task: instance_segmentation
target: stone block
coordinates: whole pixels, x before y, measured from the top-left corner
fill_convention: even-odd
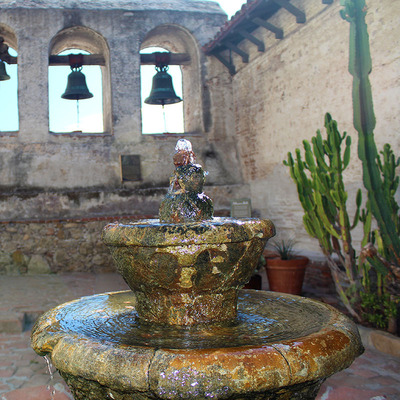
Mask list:
[[[378,350],[382,352],[396,357],[400,357],[400,338],[383,331],[372,331],[370,334],[370,340],[374,347]]]
[[[0,333],[9,333],[7,334],[21,333],[23,330],[23,316],[22,314],[10,313],[2,313],[0,317]]]
[[[57,265],[63,265],[67,263],[70,258],[67,252],[63,249],[57,249],[54,255],[54,263]]]
[[[45,258],[39,255],[33,255],[30,260],[28,266],[28,274],[47,274],[51,272],[51,270],[49,264]]]

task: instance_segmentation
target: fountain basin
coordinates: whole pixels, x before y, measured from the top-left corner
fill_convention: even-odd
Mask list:
[[[357,328],[348,318],[333,308],[313,300],[279,293],[241,290],[239,294],[237,319],[229,324],[198,325],[187,327],[151,324],[138,317],[136,295],[132,292],[119,292],[85,297],[59,306],[41,316],[32,331],[32,346],[39,355],[50,354],[54,365],[69,385],[76,399],[96,400],[101,399],[129,400],[172,399],[202,400],[206,399],[253,400],[314,399],[325,378],[349,366],[363,350]]]
[[[103,231],[103,241],[109,247],[119,272],[136,295],[137,302],[136,309],[139,317],[147,321],[175,325],[190,325],[235,320],[237,313],[237,291],[247,283],[255,269],[259,258],[268,239],[275,234],[275,228],[270,220],[248,219],[213,218],[205,221],[185,223],[162,223],[158,220],[144,220],[127,224],[113,223],[106,226]]]
[[[219,400],[313,400],[325,378],[346,367],[363,351],[357,328],[349,319],[333,308],[318,302],[291,295],[263,292],[239,290],[250,278],[268,239],[275,234],[275,227],[269,220],[212,218],[213,203],[202,191],[206,172],[195,163],[191,143],[182,138],[177,144],[173,160],[175,167],[167,194],[160,207],[160,220],[146,220],[125,224],[115,223],[107,225],[102,232],[103,241],[109,248],[119,271],[132,290],[85,297],[59,306],[41,316],[32,330],[31,345],[39,355],[50,355],[52,362],[70,387],[75,399],[96,400],[179,400]]]

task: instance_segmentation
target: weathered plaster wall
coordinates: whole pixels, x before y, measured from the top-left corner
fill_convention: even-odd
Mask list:
[[[239,55],[233,54],[233,59],[237,72],[231,79],[226,69],[215,59],[209,58],[209,81],[219,83],[213,94],[213,109],[218,108],[217,123],[222,129],[233,130],[222,110],[234,118],[234,134],[237,140],[244,179],[250,185],[252,204],[265,217],[269,217],[275,222],[279,235],[284,238],[293,237],[298,241],[297,248],[318,250],[318,244],[307,235],[302,224],[302,210],[298,201],[296,188],[289,176],[289,170],[281,164],[288,152],[302,146],[302,140],[311,138],[317,129],[323,129],[325,112],[330,112],[338,122],[340,131],[346,131],[353,137],[352,160],[345,177],[350,194],[349,205],[354,204],[355,189],[362,186],[360,164],[357,155],[357,135],[352,125],[352,101],[351,94],[352,78],[348,72],[348,48],[349,24],[339,17],[340,1],[336,0],[330,5],[325,5],[320,1],[292,0],[291,3],[306,13],[307,20],[306,24],[297,24],[294,16],[282,9],[268,21],[284,30],[284,39],[276,39],[274,34],[262,28],[254,32],[255,36],[264,41],[266,48],[264,53],[258,52],[256,46],[247,41],[241,42],[240,47],[250,54],[249,64],[243,63]],[[377,124],[375,133],[377,145],[380,149],[386,141],[391,143],[396,154],[400,156],[400,117],[397,109],[400,102],[400,2],[388,0],[368,0],[368,20],[373,66],[371,78]],[[232,82],[231,86],[223,84],[228,80]]]
[[[212,115],[203,79],[206,74],[205,56],[201,53],[201,46],[211,39],[227,17],[216,3],[200,1],[145,1],[135,2],[122,0],[111,2],[101,0],[77,3],[69,1],[59,2],[48,0],[39,3],[26,0],[13,2],[0,1],[0,27],[10,28],[16,37],[18,57],[19,108],[20,132],[0,132],[0,219],[44,217],[48,215],[77,216],[85,212],[98,214],[153,213],[155,209],[151,196],[143,195],[143,188],[167,188],[169,176],[173,169],[172,156],[178,135],[142,135],[140,103],[140,48],[149,33],[160,26],[176,27],[187,40],[190,52],[198,55],[195,60],[199,84],[196,96],[188,107],[188,113],[198,115],[196,130],[191,129],[189,136],[200,163],[210,172],[206,183],[213,186],[232,185],[232,196],[236,197],[236,185],[242,181],[233,137],[220,141],[211,127]],[[48,60],[52,40],[60,31],[73,26],[82,26],[90,29],[103,37],[110,53],[109,65],[111,93],[108,101],[112,117],[111,130],[101,134],[55,134],[48,131]],[[119,158],[121,154],[140,155],[142,181],[121,184]],[[224,199],[224,204],[217,204],[217,208],[229,207],[228,199]]]

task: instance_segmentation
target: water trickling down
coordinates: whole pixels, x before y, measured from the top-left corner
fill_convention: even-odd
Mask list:
[[[45,363],[46,361],[47,370],[50,376],[50,383],[47,387],[47,390],[49,390],[51,394],[51,400],[54,400],[54,395],[55,397],[56,390],[53,384],[54,382],[54,376],[53,367],[50,356],[46,355],[45,357],[44,355]]]

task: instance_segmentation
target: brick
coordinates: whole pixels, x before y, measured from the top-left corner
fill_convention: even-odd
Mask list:
[[[322,392],[317,396],[316,400],[368,400],[374,397],[384,395],[383,390],[377,391],[360,389],[349,387],[343,386],[335,389],[323,388],[326,390]]]
[[[56,391],[56,392],[53,398],[50,390],[48,390],[46,386],[40,386],[36,387],[29,387],[18,389],[8,393],[2,395],[4,400],[71,400],[66,394],[62,393]]]
[[[9,378],[13,376],[14,374],[14,368],[9,368],[5,369],[1,369],[0,372],[0,378]]]
[[[0,333],[19,333],[23,331],[23,316],[20,314],[3,314],[0,319]]]
[[[32,376],[34,372],[29,366],[23,366],[25,367],[17,368],[14,374],[15,377],[26,377],[28,378]]]
[[[354,374],[364,378],[371,378],[376,377],[378,373],[377,372],[366,369],[358,369],[352,372],[354,373]]]

